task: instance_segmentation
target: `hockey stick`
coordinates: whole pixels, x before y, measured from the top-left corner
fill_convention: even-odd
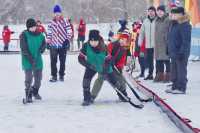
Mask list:
[[[132,102],[130,97],[124,95],[120,90],[113,86],[114,90],[120,94],[129,104],[136,108],[141,109],[145,106],[142,104],[136,104]]]
[[[115,65],[114,68],[117,72],[119,74],[121,74],[119,75],[123,78],[124,82],[128,85],[128,87],[139,101],[144,102],[151,102],[152,100],[152,98],[144,99],[139,96],[139,95],[134,89],[127,81],[125,78],[119,71],[116,67]]]

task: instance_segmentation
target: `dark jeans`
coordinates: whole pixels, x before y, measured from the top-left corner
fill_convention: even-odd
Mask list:
[[[53,77],[57,77],[57,59],[59,56],[60,65],[59,76],[61,76],[61,77],[65,75],[65,65],[67,50],[67,48],[51,48],[50,51],[51,67],[51,74]]]
[[[172,84],[172,89],[175,89],[180,90],[185,92],[186,91],[187,83],[188,79],[187,81],[187,70],[188,58],[186,57],[180,60],[178,59],[172,59],[171,62],[171,75],[173,86]]]
[[[165,72],[168,73],[170,72],[170,60],[156,60],[156,73],[160,72],[163,73]]]
[[[78,48],[79,50],[82,46],[85,40],[85,36],[78,35],[77,44],[78,44]],[[81,45],[80,43],[81,41]]]
[[[141,74],[144,75],[145,67],[145,58],[143,57],[138,57],[139,65],[140,63]]]
[[[145,62],[146,68],[150,69],[149,70],[149,75],[153,75],[154,65],[154,49],[152,48],[148,48],[146,49]]]
[[[8,51],[9,45],[8,44],[4,44],[4,51]]]

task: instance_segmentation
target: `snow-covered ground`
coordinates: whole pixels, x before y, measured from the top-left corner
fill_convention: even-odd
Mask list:
[[[200,128],[200,114],[199,116],[200,108],[200,73],[199,69],[200,67],[200,63],[199,61],[195,62],[190,61],[188,65],[188,83],[186,95],[179,95],[167,94],[166,95],[165,90],[171,87],[167,87],[167,84],[161,83],[155,83],[152,81],[146,81],[142,79],[139,79],[144,85],[151,89],[168,103],[172,108],[176,110],[178,114],[180,114],[183,118],[187,118],[191,120],[191,125],[197,128]],[[134,76],[138,75],[138,72],[133,73],[133,77]]]
[[[88,107],[81,107],[82,98],[82,88],[81,86],[84,68],[79,65],[77,61],[77,55],[68,55],[66,66],[66,78],[65,82],[49,83],[50,74],[49,55],[44,55],[44,66],[42,86],[40,92],[43,98],[43,101],[36,101],[32,104],[26,105],[22,105],[22,99],[24,96],[24,74],[21,68],[21,61],[20,55],[0,55],[1,64],[0,65],[0,85],[1,83],[0,91],[0,133],[76,133],[145,133],[149,132],[156,133],[180,133],[180,132],[162,111],[152,103],[146,103],[144,109],[141,110],[134,108],[127,103],[122,103],[118,102],[118,98],[110,85],[106,81],[99,96],[96,100],[94,104]],[[190,118],[195,121],[196,125],[200,123],[198,118],[199,106],[199,100],[200,90],[197,88],[198,84],[198,73],[192,70],[199,68],[196,64],[191,64],[191,70],[195,76],[194,79],[189,82],[191,88],[186,96],[169,96],[159,91],[165,98],[168,98],[170,103],[174,104],[173,106],[183,115]],[[153,82],[148,85],[154,86]],[[191,78],[194,75],[189,74]],[[130,97],[131,93],[129,93]]]

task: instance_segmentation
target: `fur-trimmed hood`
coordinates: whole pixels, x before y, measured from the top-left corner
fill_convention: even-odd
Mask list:
[[[186,14],[184,15],[178,19],[178,23],[181,24],[187,22],[191,21],[190,20],[190,18],[189,14]]]

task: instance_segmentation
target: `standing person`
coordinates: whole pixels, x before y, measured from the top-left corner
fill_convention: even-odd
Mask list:
[[[81,48],[85,40],[86,26],[86,25],[83,19],[81,17],[80,22],[78,28],[78,37],[77,42],[78,46],[78,50]],[[81,41],[81,45],[80,43]]]
[[[69,48],[72,52],[74,49],[74,42],[73,44],[74,36],[74,27],[71,21],[71,18],[68,19],[70,20],[68,20],[70,24],[72,31],[72,36],[70,40],[70,48]]]
[[[36,23],[37,23],[37,27],[36,32],[43,33],[46,37],[47,34],[45,29],[44,26],[43,26],[41,21],[39,20],[37,20]]]
[[[138,40],[141,27],[142,24],[139,22],[134,22],[133,25],[133,37],[132,35],[134,43],[135,44],[132,44],[136,46],[132,48],[134,48],[133,52],[134,50],[132,57],[133,55],[136,59],[138,56],[138,60],[140,67],[140,75],[139,75],[135,78],[139,78],[144,77],[145,67],[145,57],[144,59],[145,55],[145,51],[146,53],[145,46],[145,38],[143,41],[141,46],[138,45]]]
[[[191,30],[192,28],[189,21],[189,17],[185,12],[184,8],[182,7],[176,7],[171,10],[172,24],[172,25],[168,34],[168,49],[169,55],[171,59],[171,72],[172,88],[165,91],[168,93],[177,94],[184,94],[186,93],[187,83],[187,69],[188,59],[190,54],[191,42]]]
[[[79,63],[86,67],[83,80],[83,95],[84,97],[83,104],[81,105],[85,106],[89,105],[93,102],[92,101],[90,90],[90,87],[91,81],[95,74],[98,73],[104,75],[103,77],[112,85],[120,90],[121,90],[122,86],[118,80],[117,81],[115,73],[113,73],[113,69],[111,65],[111,56],[107,55],[107,52],[105,47],[100,42],[99,30],[91,30],[89,34],[89,41],[83,45],[83,46],[79,55],[78,60],[79,58]],[[126,95],[128,94],[123,94]]]
[[[156,15],[156,11],[155,7],[152,6],[148,8],[147,17],[143,22],[140,33],[138,42],[139,44],[139,46],[141,46],[145,38],[146,53],[145,58],[146,69],[147,67],[149,70],[148,76],[144,78],[146,79],[144,80],[153,80],[154,61],[154,54],[155,38],[155,23]]]
[[[27,20],[26,23],[27,30],[23,31],[21,35],[20,36],[20,44],[22,59],[22,67],[25,73],[25,86],[26,102],[30,103],[31,101],[32,103],[32,94],[35,98],[36,99],[41,100],[41,97],[38,92],[41,85],[42,76],[43,62],[42,58],[42,54],[44,51],[46,46],[45,39],[44,35],[40,33],[36,32],[36,21],[33,19],[31,18]],[[34,83],[32,87],[32,82],[34,76]]]
[[[126,71],[130,71],[131,70],[132,60],[130,51],[131,39],[130,37],[128,41],[127,39],[127,41],[126,45],[122,46],[127,50],[126,67],[127,65],[126,70]],[[128,24],[127,20],[119,20],[120,28],[118,31],[118,34],[122,34],[125,33],[130,35],[128,36],[131,36],[131,34],[128,28],[127,29],[127,24]]]
[[[3,27],[2,36],[4,44],[4,51],[8,51],[9,49],[9,45],[11,38],[11,34],[15,33],[9,29],[8,25],[6,25]]]
[[[72,35],[72,30],[70,25],[68,21],[64,19],[61,13],[61,8],[59,5],[55,5],[54,9],[53,10],[54,14],[54,18],[53,19],[48,26],[47,40],[48,46],[50,49],[51,68],[51,76],[50,82],[56,82],[57,80],[57,58],[59,57],[60,64],[59,75],[59,79],[60,81],[64,81],[65,69],[65,64],[67,51],[69,47],[69,40],[71,39]]]
[[[154,50],[156,62],[156,75],[154,79],[155,82],[161,82],[159,81],[169,82],[170,80],[170,60],[168,55],[167,54],[167,37],[169,29],[170,23],[170,21],[167,14],[166,15],[165,7],[166,6],[162,5],[157,8],[157,14],[155,30],[155,46]]]

